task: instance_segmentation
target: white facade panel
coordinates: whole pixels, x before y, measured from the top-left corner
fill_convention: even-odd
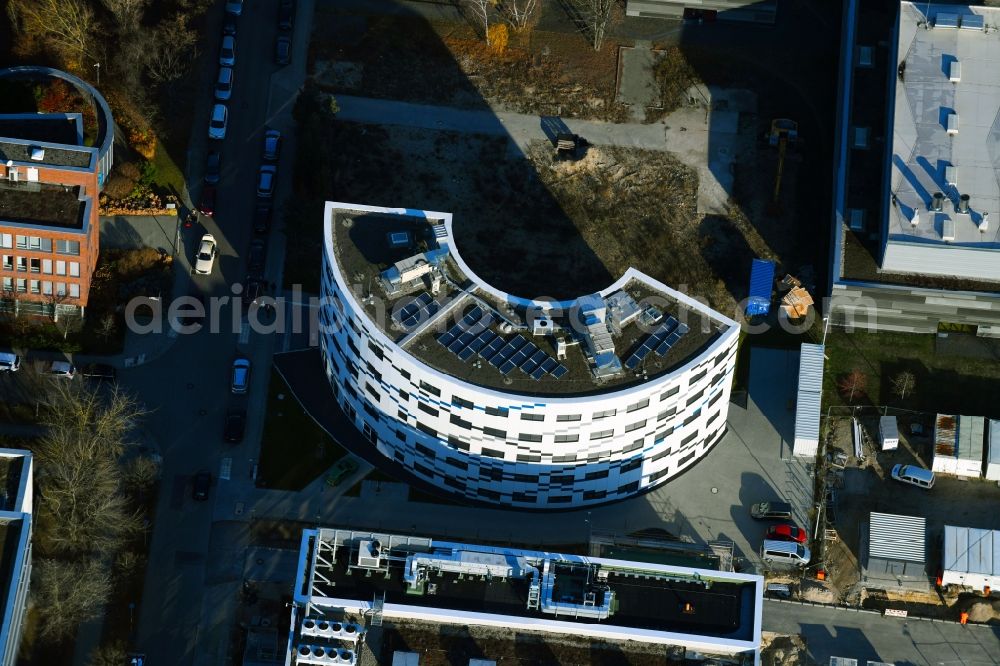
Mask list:
[[[480,386],[439,372],[388,338],[364,313],[334,263],[328,203],[320,342],[326,372],[340,406],[379,451],[427,481],[467,499],[530,508],[561,508],[599,503],[627,497],[660,485],[696,463],[723,438],[725,430],[739,328],[731,324],[711,345],[678,369],[626,388],[579,396],[522,395]],[[630,279],[642,278],[680,301],[704,311],[706,307],[632,270],[602,293],[614,293]],[[537,415],[531,420],[521,420],[521,414]],[[723,324],[731,321],[711,312]],[[466,268],[452,247],[453,257]]]
[[[800,359],[793,452],[795,456],[814,457],[818,451],[821,413],[821,400],[825,358],[823,345],[802,344],[800,350]]]
[[[988,423],[988,435],[987,444],[988,448],[986,462],[985,477],[987,480],[1000,481],[1000,420],[990,419]]]

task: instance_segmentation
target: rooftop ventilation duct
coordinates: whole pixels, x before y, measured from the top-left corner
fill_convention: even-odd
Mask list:
[[[943,212],[944,194],[940,192],[935,192],[932,197],[930,209],[935,212]]]
[[[953,83],[957,83],[961,81],[961,63],[957,59],[952,61],[949,66],[949,81]]]
[[[948,135],[957,135],[959,130],[959,114],[953,112],[948,114],[947,119],[947,125],[946,130]]]
[[[942,221],[942,240],[947,241],[955,241],[955,221],[949,218]]]
[[[967,194],[962,194],[959,199],[958,206],[958,212],[962,214],[969,214],[969,206],[970,196]]]

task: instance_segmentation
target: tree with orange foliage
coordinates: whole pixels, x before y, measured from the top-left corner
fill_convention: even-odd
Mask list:
[[[490,26],[487,32],[487,42],[493,52],[498,55],[502,55],[506,52],[509,42],[509,33],[508,26],[503,23],[498,23]]]
[[[850,403],[857,397],[864,393],[867,385],[867,375],[855,368],[849,373],[841,378],[838,383],[838,388],[842,396]]]

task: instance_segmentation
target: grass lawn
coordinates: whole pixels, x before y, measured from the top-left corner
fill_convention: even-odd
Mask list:
[[[827,361],[824,382],[824,405],[847,404],[837,391],[837,381],[856,368],[867,375],[866,395],[854,401],[858,404],[891,405],[920,411],[993,416],[1000,416],[994,396],[1000,388],[1000,365],[997,361],[1000,342],[975,338],[974,343],[982,350],[982,356],[966,356],[946,355],[937,351],[937,337],[933,335],[920,335],[886,332],[876,334],[831,330],[827,339]],[[892,380],[902,371],[912,372],[916,379],[915,392],[904,401],[892,392]]]
[[[300,490],[318,476],[326,472],[331,465],[347,453],[338,445],[304,412],[278,372],[272,372],[269,388],[257,484],[264,487],[287,490]]]
[[[166,191],[179,196],[183,193],[185,185],[185,178],[180,166],[171,158],[166,145],[159,141],[152,162],[156,169],[156,177],[153,189]]]

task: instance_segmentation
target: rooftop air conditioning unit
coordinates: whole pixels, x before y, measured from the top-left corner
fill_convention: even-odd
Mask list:
[[[953,60],[949,66],[949,81],[953,83],[957,83],[961,81],[961,63],[957,60]]]
[[[948,135],[957,135],[959,130],[959,115],[954,112],[950,112],[947,118],[947,131],[946,129]]]
[[[379,568],[381,565],[382,554],[380,541],[375,540],[360,541],[358,555],[357,566],[367,568]]]
[[[955,241],[955,221],[949,218],[942,221],[942,240],[947,241]]]
[[[30,159],[34,161],[40,161],[44,160],[45,154],[45,149],[39,146],[30,146]]]
[[[948,185],[955,187],[957,187],[958,183],[958,167],[953,165],[945,166],[945,179]]]

